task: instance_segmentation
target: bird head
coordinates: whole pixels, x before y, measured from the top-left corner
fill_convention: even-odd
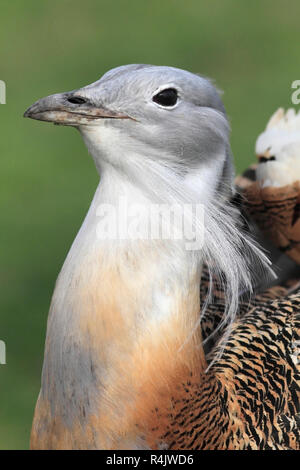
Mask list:
[[[284,186],[300,179],[300,113],[296,114],[295,110],[291,108],[285,112],[283,108],[279,108],[271,117],[264,132],[260,134],[256,142],[256,154],[259,162],[256,172],[257,178],[263,187],[271,186],[276,187]]]
[[[128,173],[134,166],[138,166],[140,171],[154,165],[160,165],[160,170],[167,167],[178,175],[185,176],[204,170],[203,185],[209,180],[206,193],[210,187],[217,187],[221,180],[227,188],[231,186],[232,177],[230,153],[228,139],[229,127],[222,101],[216,89],[209,80],[186,71],[166,66],[134,65],[126,65],[111,70],[96,82],[82,88],[69,92],[51,95],[36,102],[25,113],[25,117],[78,128],[100,172],[108,165],[124,169]],[[210,167],[210,175],[206,173]]]

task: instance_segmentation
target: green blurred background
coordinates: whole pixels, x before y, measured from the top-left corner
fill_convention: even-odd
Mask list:
[[[66,254],[86,212],[97,184],[96,170],[76,130],[22,119],[23,111],[37,99],[48,94],[74,89],[94,81],[110,68],[127,63],[146,63],[172,65],[212,77],[224,92],[224,100],[232,125],[232,146],[238,171],[244,169],[254,158],[254,142],[277,106],[291,106],[291,82],[300,78],[299,59],[299,32],[300,4],[298,0],[206,0],[153,0],[149,1],[137,0],[41,0],[0,0],[0,78],[7,84],[7,105],[0,105],[1,134],[0,145],[1,262],[0,267],[1,286],[0,337],[7,345],[7,365],[0,365],[0,449],[28,449],[32,415],[39,388],[47,313],[55,280]]]

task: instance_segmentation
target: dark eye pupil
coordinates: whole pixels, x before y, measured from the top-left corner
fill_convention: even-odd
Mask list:
[[[176,90],[172,88],[167,89],[163,90],[153,97],[153,101],[163,106],[173,106],[176,104],[178,95]]]

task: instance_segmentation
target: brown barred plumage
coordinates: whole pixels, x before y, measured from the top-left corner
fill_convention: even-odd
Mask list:
[[[247,171],[241,176],[236,179],[236,183],[239,189],[243,192],[244,208],[250,218],[254,221],[269,240],[281,251],[286,254],[300,265],[300,181],[295,181],[293,184],[282,187],[261,187],[259,183],[254,180],[254,174],[256,166],[252,166],[250,170]]]
[[[300,289],[295,294],[275,300],[262,301],[235,322],[221,358],[217,360],[203,377],[200,384],[193,380],[180,384],[182,398],[175,400],[167,431],[159,437],[159,441],[167,444],[169,449],[293,449],[300,449],[300,416],[299,412],[300,386]],[[218,347],[210,353],[210,358],[214,356],[222,345],[222,340]]]
[[[278,286],[273,286],[250,301],[241,302],[238,318],[232,326],[229,338],[224,338],[224,331],[219,331],[217,337],[222,339],[209,351],[208,358],[212,361],[224,347],[221,358],[216,360],[200,379],[191,376],[188,381],[179,384],[172,402],[172,412],[168,414],[168,425],[166,431],[157,436],[158,448],[201,450],[259,450],[274,449],[279,450],[300,449],[300,296],[299,277]],[[299,227],[299,214],[295,216],[296,198],[293,199],[292,209],[293,215],[288,210],[286,221],[284,209],[276,215],[276,207],[270,203],[270,212],[265,213],[265,204],[261,212],[254,203],[261,191],[255,192],[255,183],[251,182],[247,174],[238,179],[240,190],[243,186],[252,191],[244,191],[244,213],[253,218],[282,250],[280,232],[284,232],[283,227],[292,225],[290,217],[294,218],[294,227]],[[222,290],[216,285],[209,305],[202,320],[202,332],[204,341],[215,330],[222,318],[224,310]],[[210,280],[204,269],[201,286],[201,297],[205,298]],[[153,411],[159,422],[164,415],[164,410],[157,409]],[[284,196],[284,192],[281,187],[282,207],[290,207]],[[287,253],[298,263],[297,252],[288,249]],[[266,222],[271,212],[273,215],[273,223]],[[287,190],[287,200],[290,193],[294,191],[294,187]],[[299,238],[300,230],[294,232],[294,237]],[[276,199],[269,190],[269,200]],[[280,190],[275,190],[278,196]],[[274,223],[278,219],[280,223]]]

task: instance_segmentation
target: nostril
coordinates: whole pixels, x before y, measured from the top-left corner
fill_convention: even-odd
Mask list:
[[[87,102],[87,100],[81,97],[77,96],[73,96],[68,98],[67,97],[67,101],[73,104],[83,104]]]

